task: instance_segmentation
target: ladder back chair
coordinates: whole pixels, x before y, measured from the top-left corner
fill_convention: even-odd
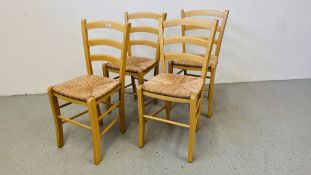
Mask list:
[[[210,79],[210,82],[208,90],[208,117],[212,117],[212,109],[214,86],[215,76],[220,50],[223,38],[229,12],[228,10],[224,11],[225,12],[220,11],[210,10],[198,10],[184,11],[182,8],[181,13],[181,18],[207,17],[210,17],[215,18],[219,20],[219,24],[217,28],[217,31],[218,35],[216,35],[216,39],[215,39],[214,43],[216,47],[212,54],[211,58],[208,64],[208,71],[210,74],[210,76],[205,77]],[[184,59],[180,59],[182,60],[178,60],[169,62],[169,72],[173,72],[173,68],[182,69],[177,73],[179,74],[183,71],[184,75],[188,75],[197,76],[192,74],[187,73],[187,70],[196,71],[200,71],[202,68],[202,64],[191,61],[186,60]],[[182,28],[182,32],[183,36],[186,36],[186,32],[189,31],[193,30],[202,29],[203,28],[191,26],[183,26]],[[183,52],[186,52],[186,44],[182,45]],[[196,36],[203,39],[207,39],[204,37]]]
[[[143,84],[145,80],[144,76],[154,68],[154,75],[158,75],[159,51],[158,34],[158,29],[147,25],[140,25],[138,26],[132,26],[130,33],[148,33],[156,36],[158,40],[154,41],[145,38],[143,39],[131,39],[131,35],[130,38],[128,52],[126,68],[126,75],[131,76],[131,84],[125,86],[127,87],[132,86],[133,92],[125,92],[134,95],[135,99],[137,98],[137,93],[135,79],[137,79],[139,85]],[[140,12],[132,13],[124,12],[125,23],[139,19],[152,20],[158,22],[159,18],[165,21],[166,17],[166,13],[159,14],[159,13],[144,12]],[[138,56],[132,56],[132,46],[145,46],[149,47],[154,48],[155,52],[155,59]],[[119,73],[119,67],[111,62],[107,64],[103,64],[103,75],[109,78],[109,72]],[[148,104],[153,101],[152,99]]]
[[[64,145],[63,130],[63,124],[68,122],[84,128],[90,130],[92,135],[94,164],[97,165],[101,162],[101,148],[100,139],[110,128],[119,121],[120,125],[120,132],[124,133],[126,129],[125,126],[124,98],[125,67],[129,33],[131,24],[123,24],[111,21],[102,21],[88,22],[85,20],[81,20],[86,66],[87,70],[87,74],[48,88],[49,98],[55,123],[57,145],[60,149]],[[93,75],[92,62],[94,61],[107,61],[120,66],[120,78],[117,80],[105,77]],[[116,30],[123,34],[123,41],[121,42],[112,39],[104,38],[89,39],[88,31],[95,29],[103,29],[103,28]],[[90,49],[93,46],[107,46],[117,48],[121,53],[120,59],[114,56],[102,54],[91,54]],[[61,108],[71,104],[75,104],[84,106],[88,109],[80,113],[71,117],[64,117],[61,113]],[[104,103],[108,103],[106,99],[116,93],[119,93],[119,100],[114,104],[108,104],[111,106],[105,112],[101,113],[99,104]],[[118,107],[119,109],[119,115],[117,116],[101,131],[99,125],[101,125],[107,114]],[[90,126],[74,120],[74,119],[86,113],[89,113]],[[58,99],[68,102],[60,105]]]
[[[146,120],[154,120],[187,128],[189,129],[188,154],[188,162],[192,162],[193,160],[194,141],[195,133],[199,126],[201,107],[202,100],[207,69],[207,64],[210,59],[212,47],[218,23],[218,20],[212,21],[193,19],[173,19],[175,20],[160,21],[159,27],[160,57],[161,73],[142,85],[139,85],[138,90],[138,101],[139,123],[139,136],[138,147],[144,147],[144,140],[145,124]],[[184,59],[202,64],[201,77],[196,77],[184,75],[175,75],[170,73],[166,73],[166,61],[173,60]],[[164,36],[164,30],[167,28],[176,26],[195,26],[210,30],[210,34],[208,36],[209,40],[206,40],[194,37],[186,36],[180,36],[174,37]],[[184,103],[190,105],[189,124],[186,124],[174,121],[170,119],[170,112],[171,108],[170,104],[173,102]],[[173,44],[181,44],[184,43],[202,47],[205,49],[205,55],[202,56],[189,53],[184,53],[180,51],[175,52],[165,53],[164,48],[165,46]],[[143,101],[146,96],[166,101],[165,105],[156,112],[154,114],[148,115],[144,113],[144,108]],[[166,113],[166,118],[156,116],[165,109]]]

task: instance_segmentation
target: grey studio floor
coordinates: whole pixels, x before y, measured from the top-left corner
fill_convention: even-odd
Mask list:
[[[0,97],[0,141],[0,174],[112,174],[211,174],[216,175],[221,174],[226,175],[230,174],[249,175],[278,174],[282,175],[291,174],[311,174],[311,80],[304,80],[274,81],[249,83],[217,84],[215,88],[214,115],[209,120],[206,116],[207,111],[206,106],[207,98],[204,99],[204,104],[201,127],[196,136],[195,159],[192,164],[187,163],[187,148],[188,130],[183,128],[153,121],[147,122],[145,146],[142,150],[137,147],[138,127],[137,120],[137,103],[132,96],[126,95],[126,108],[127,130],[126,134],[120,134],[117,124],[102,139],[102,163],[98,166],[94,166],[92,159],[92,145],[90,132],[71,124],[64,125],[65,146],[60,149],[56,147],[54,126],[47,94],[5,97]],[[188,107],[181,104],[175,104],[172,113],[173,119],[177,121],[187,121],[188,113]],[[81,111],[80,107],[70,107],[63,112],[69,115]],[[87,123],[89,117],[85,115],[77,120]],[[147,111],[156,110],[157,106],[150,106]]]

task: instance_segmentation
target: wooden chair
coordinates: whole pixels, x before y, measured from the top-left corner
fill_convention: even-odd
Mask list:
[[[182,8],[181,13],[181,17],[184,18],[190,18],[200,16],[212,17],[218,19],[219,19],[219,25],[217,29],[218,35],[213,43],[217,46],[216,47],[214,51],[208,64],[208,71],[211,75],[206,77],[206,78],[210,78],[210,82],[208,90],[208,117],[212,117],[212,104],[214,88],[215,75],[218,62],[219,55],[223,37],[229,12],[228,10],[224,11],[225,12],[210,10],[198,10],[184,11]],[[190,61],[183,59],[175,61],[173,61],[169,62],[169,72],[173,72],[173,69],[176,68],[181,69],[178,73],[184,72],[184,75],[188,75],[197,76],[192,74],[187,73],[187,70],[196,71],[200,71],[202,68],[202,64]],[[185,37],[187,31],[199,29],[203,29],[199,27],[188,26],[184,26],[183,28],[182,26],[182,33]],[[187,45],[183,44],[183,52],[186,52],[186,46]],[[207,39],[203,37],[199,38],[205,39]]]
[[[144,133],[146,120],[149,119],[167,123],[187,128],[189,129],[188,158],[188,162],[193,162],[193,156],[195,131],[199,126],[200,114],[206,73],[208,68],[207,64],[210,60],[212,47],[218,21],[211,21],[195,19],[174,19],[176,20],[160,21],[159,31],[160,51],[160,57],[161,73],[142,85],[139,85],[138,90],[138,101],[139,123],[139,147],[144,147]],[[165,61],[174,60],[179,60],[184,59],[191,61],[197,62],[203,65],[200,77],[196,77],[183,75],[175,75],[170,73],[166,73],[166,68]],[[200,38],[186,36],[168,37],[163,36],[164,29],[175,26],[192,26],[199,27],[210,30],[209,40],[200,39]],[[189,124],[186,124],[170,120],[171,102],[185,103],[190,105]],[[181,44],[184,43],[203,47],[206,51],[204,56],[194,55],[195,54],[177,52],[169,53],[164,53],[164,46],[172,44]],[[144,112],[144,107],[143,102],[145,96],[165,100],[165,105],[155,113],[147,116]],[[162,118],[157,116],[162,110],[166,110],[166,118]]]
[[[154,68],[154,75],[158,75],[159,51],[159,45],[158,41],[153,41],[146,39],[130,39],[129,44],[128,54],[126,67],[125,71],[127,75],[131,76],[131,84],[125,86],[128,87],[132,85],[133,92],[127,92],[125,93],[133,94],[136,99],[137,93],[135,79],[137,79],[139,85],[143,84],[145,80],[144,76]],[[143,18],[150,20],[156,20],[156,21],[160,18],[165,21],[166,17],[166,13],[159,14],[157,13],[145,12],[129,13],[125,12],[124,16],[126,24],[130,21]],[[138,46],[136,45],[150,47],[155,49],[155,59],[153,59],[137,56],[133,56],[131,46]],[[158,36],[158,29],[153,27],[147,26],[132,26],[130,33],[136,33],[140,32],[152,34]],[[103,75],[109,78],[109,72],[119,73],[119,66],[112,63],[103,64]],[[154,100],[150,100],[146,105]]]
[[[93,143],[93,148],[94,164],[97,165],[101,162],[101,152],[100,139],[115,123],[120,122],[120,129],[121,133],[125,132],[124,93],[125,72],[126,56],[128,45],[128,38],[131,25],[128,23],[124,25],[113,21],[105,21],[87,22],[86,20],[82,20],[82,28],[86,65],[88,74],[78,77],[55,86],[48,87],[48,92],[51,106],[55,123],[57,145],[60,149],[64,145],[63,130],[62,125],[68,122],[87,129],[91,131]],[[95,61],[108,61],[120,66],[120,76],[119,80],[110,79],[106,77],[93,75],[92,62]],[[103,38],[88,39],[88,31],[94,29],[99,29],[102,28],[108,28],[123,32],[123,43],[112,39]],[[98,54],[90,54],[90,46],[99,46],[97,45],[110,46],[119,49],[121,53],[120,59],[110,55]],[[61,113],[60,109],[71,104],[75,104],[84,106],[88,109],[80,113],[71,117],[64,117]],[[119,115],[105,128],[101,132],[99,126],[110,111],[116,108],[119,108]],[[107,103],[107,98],[116,93],[119,93],[119,100],[114,104],[108,104],[112,106],[103,113],[101,113],[99,105],[101,103]],[[86,113],[89,113],[90,126],[73,120]],[[65,104],[59,105],[58,98],[67,101]]]

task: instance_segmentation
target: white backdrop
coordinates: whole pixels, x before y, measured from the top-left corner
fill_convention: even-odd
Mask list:
[[[0,95],[29,94],[46,92],[48,85],[61,82],[76,76],[86,73],[82,43],[80,20],[86,18],[91,20],[104,19],[109,19],[123,22],[123,11],[134,12],[141,11],[168,12],[168,19],[179,17],[181,8],[188,9],[230,9],[230,14],[221,53],[216,82],[243,82],[267,80],[294,79],[311,78],[311,62],[310,58],[311,52],[310,44],[311,38],[311,23],[309,11],[311,1],[305,0],[236,0],[232,1],[224,0],[133,0],[129,1],[119,0],[108,1],[104,0],[31,0],[24,1],[20,0],[0,0]]]

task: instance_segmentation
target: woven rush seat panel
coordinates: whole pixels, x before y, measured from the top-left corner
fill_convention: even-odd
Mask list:
[[[129,56],[128,58],[127,56],[126,67],[126,72],[133,72],[131,73],[143,72],[150,68],[151,67],[156,64],[156,60],[155,59],[151,59],[142,57]],[[119,70],[119,66],[111,63],[109,63],[108,62],[107,67],[111,69]]]
[[[203,85],[202,79],[197,77],[181,75],[177,75],[165,73],[163,73],[156,76],[143,84],[143,90],[149,92],[167,96],[175,97],[180,98],[190,98],[191,94],[192,93],[196,94],[200,93],[201,90]]]
[[[110,78],[92,75],[84,75],[65,82],[60,84],[53,87],[53,91],[61,95],[71,98],[83,101],[87,101],[89,98],[94,97],[98,99],[110,92],[120,84],[118,80],[110,79]]]
[[[183,66],[191,67],[202,68],[202,64],[196,62],[183,59],[179,59],[181,60],[177,60],[173,61],[173,63],[174,65]],[[211,67],[211,65],[216,65],[218,62],[218,57],[216,56],[211,56],[210,61],[208,66]]]

